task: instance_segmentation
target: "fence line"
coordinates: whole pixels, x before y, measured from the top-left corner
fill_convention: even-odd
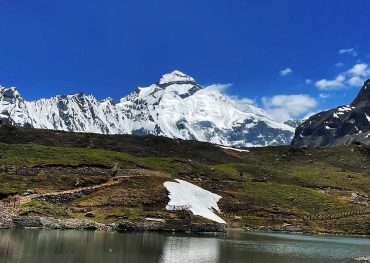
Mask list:
[[[20,197],[18,196],[10,196],[4,199],[0,200],[0,207],[15,207],[20,205]]]
[[[360,210],[354,210],[346,212],[339,213],[333,214],[324,214],[308,215],[303,217],[304,220],[317,219],[336,219],[353,216],[359,215],[363,215],[370,214],[370,209],[364,209]]]
[[[370,209],[362,209],[358,210],[354,210],[340,213],[332,214],[322,214],[306,215],[301,218],[304,220],[313,220],[317,219],[321,220],[328,219],[336,219],[353,216],[370,214]],[[236,217],[255,218],[260,217],[276,219],[283,219],[287,217],[288,216],[295,216],[292,214],[281,214],[261,213],[263,212],[257,213],[251,213],[245,212],[247,213],[240,213],[237,212],[233,213],[225,213],[221,214],[225,217],[230,218]]]

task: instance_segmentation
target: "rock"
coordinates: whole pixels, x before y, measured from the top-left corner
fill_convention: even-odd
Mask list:
[[[92,230],[93,231],[98,230],[98,229],[97,225],[93,224],[88,224],[82,229],[87,230]]]
[[[112,230],[112,227],[101,224],[94,222],[85,220],[73,219],[65,218],[67,219],[59,219],[48,217],[26,216],[22,216],[13,218],[13,224],[15,228],[33,228],[54,229],[58,229],[65,230],[69,229],[76,230]]]
[[[114,226],[114,230],[119,231],[117,232],[134,231],[139,231],[138,225],[134,223],[129,221],[123,221],[116,223]]]
[[[27,189],[23,194],[23,196],[27,196],[30,195],[35,194],[35,191],[31,189]]]
[[[86,189],[79,191],[75,192],[71,191],[72,192],[67,192],[67,191],[60,194],[45,194],[38,197],[36,198],[39,200],[45,201],[50,203],[55,204],[67,203],[72,201],[90,194],[95,191],[97,191],[95,189],[86,187]]]
[[[197,233],[204,232],[226,232],[227,230],[227,226],[226,224],[214,223],[192,223],[191,226],[191,232]]]
[[[142,221],[138,222],[124,221],[119,221],[121,222],[114,223],[112,226],[113,230],[120,232],[135,231],[164,231],[165,229],[165,224],[164,222],[154,221]]]
[[[87,214],[86,212],[84,216],[90,218],[94,218],[96,215],[92,212],[87,212]]]
[[[366,262],[370,262],[370,256],[365,256],[363,257],[356,257],[355,260],[360,261]]]
[[[283,231],[292,232],[302,232],[302,228],[298,225],[288,224],[284,224],[283,229]]]
[[[86,220],[72,219],[59,219],[47,217],[40,218],[43,225],[43,228],[48,229],[59,229],[66,230],[70,229],[75,230],[112,230],[112,226],[107,226],[103,224],[98,223]]]
[[[19,217],[13,218],[13,222],[15,227],[18,228],[42,228],[43,226],[42,222],[40,217],[26,216],[23,216]]]
[[[370,79],[364,83],[364,85],[355,99],[350,105],[340,106],[334,109],[318,113],[312,116],[302,124],[297,127],[291,145],[297,147],[316,147],[336,145],[347,144],[366,145],[370,145],[370,117]]]
[[[13,219],[14,217],[18,217],[19,213],[19,212],[18,208],[10,207],[6,207],[2,206],[4,207],[0,207],[0,229],[5,229],[12,228],[16,227],[14,225]]]

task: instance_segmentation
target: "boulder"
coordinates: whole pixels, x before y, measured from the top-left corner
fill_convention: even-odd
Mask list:
[[[86,212],[84,216],[89,218],[93,218],[97,216],[92,212],[87,212],[87,214]]]

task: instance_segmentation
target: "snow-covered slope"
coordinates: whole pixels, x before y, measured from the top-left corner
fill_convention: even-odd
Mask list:
[[[6,89],[0,86],[0,113],[8,115],[18,124],[41,128],[83,132],[89,132],[111,134],[160,135],[174,138],[191,139],[225,145],[240,146],[256,146],[288,144],[293,136],[294,128],[271,119],[265,111],[253,105],[233,99],[223,94],[213,86],[202,88],[193,78],[178,71],[163,75],[160,81],[147,87],[140,87],[117,103],[109,98],[99,102],[94,96],[81,94],[57,96],[47,99],[42,99],[34,101],[25,101],[15,88]]]
[[[176,179],[177,182],[165,182],[164,185],[169,192],[169,196],[170,200],[166,207],[167,210],[176,210],[178,206],[181,208],[183,207],[189,209],[194,215],[198,215],[211,220],[219,223],[226,224],[224,220],[214,213],[213,210],[220,212],[217,202],[222,198],[218,195],[203,189],[195,185],[179,179]]]

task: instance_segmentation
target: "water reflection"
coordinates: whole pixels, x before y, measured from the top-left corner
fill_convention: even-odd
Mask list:
[[[100,232],[21,230],[0,230],[0,263],[45,263],[114,263],[119,262],[138,263],[179,263],[183,262],[196,263],[236,263],[240,262],[257,263],[263,262],[276,263],[296,262],[303,263],[310,263],[353,262],[352,257],[370,255],[370,240],[365,238],[322,237],[301,235],[260,234],[230,233],[225,236],[203,236],[151,233],[127,233],[123,234]]]
[[[161,254],[165,236],[153,235],[149,233],[127,234],[129,235],[100,232],[59,231],[48,231],[30,230],[28,231],[2,231],[0,238],[0,263],[7,262],[11,263],[20,262],[34,263],[45,262],[59,263],[76,262],[100,262],[158,262]]]
[[[164,244],[163,255],[160,262],[163,263],[174,263],[191,262],[195,263],[202,262],[219,262],[220,244],[220,240],[215,238],[193,237],[185,237],[174,236],[170,237],[167,237]]]

